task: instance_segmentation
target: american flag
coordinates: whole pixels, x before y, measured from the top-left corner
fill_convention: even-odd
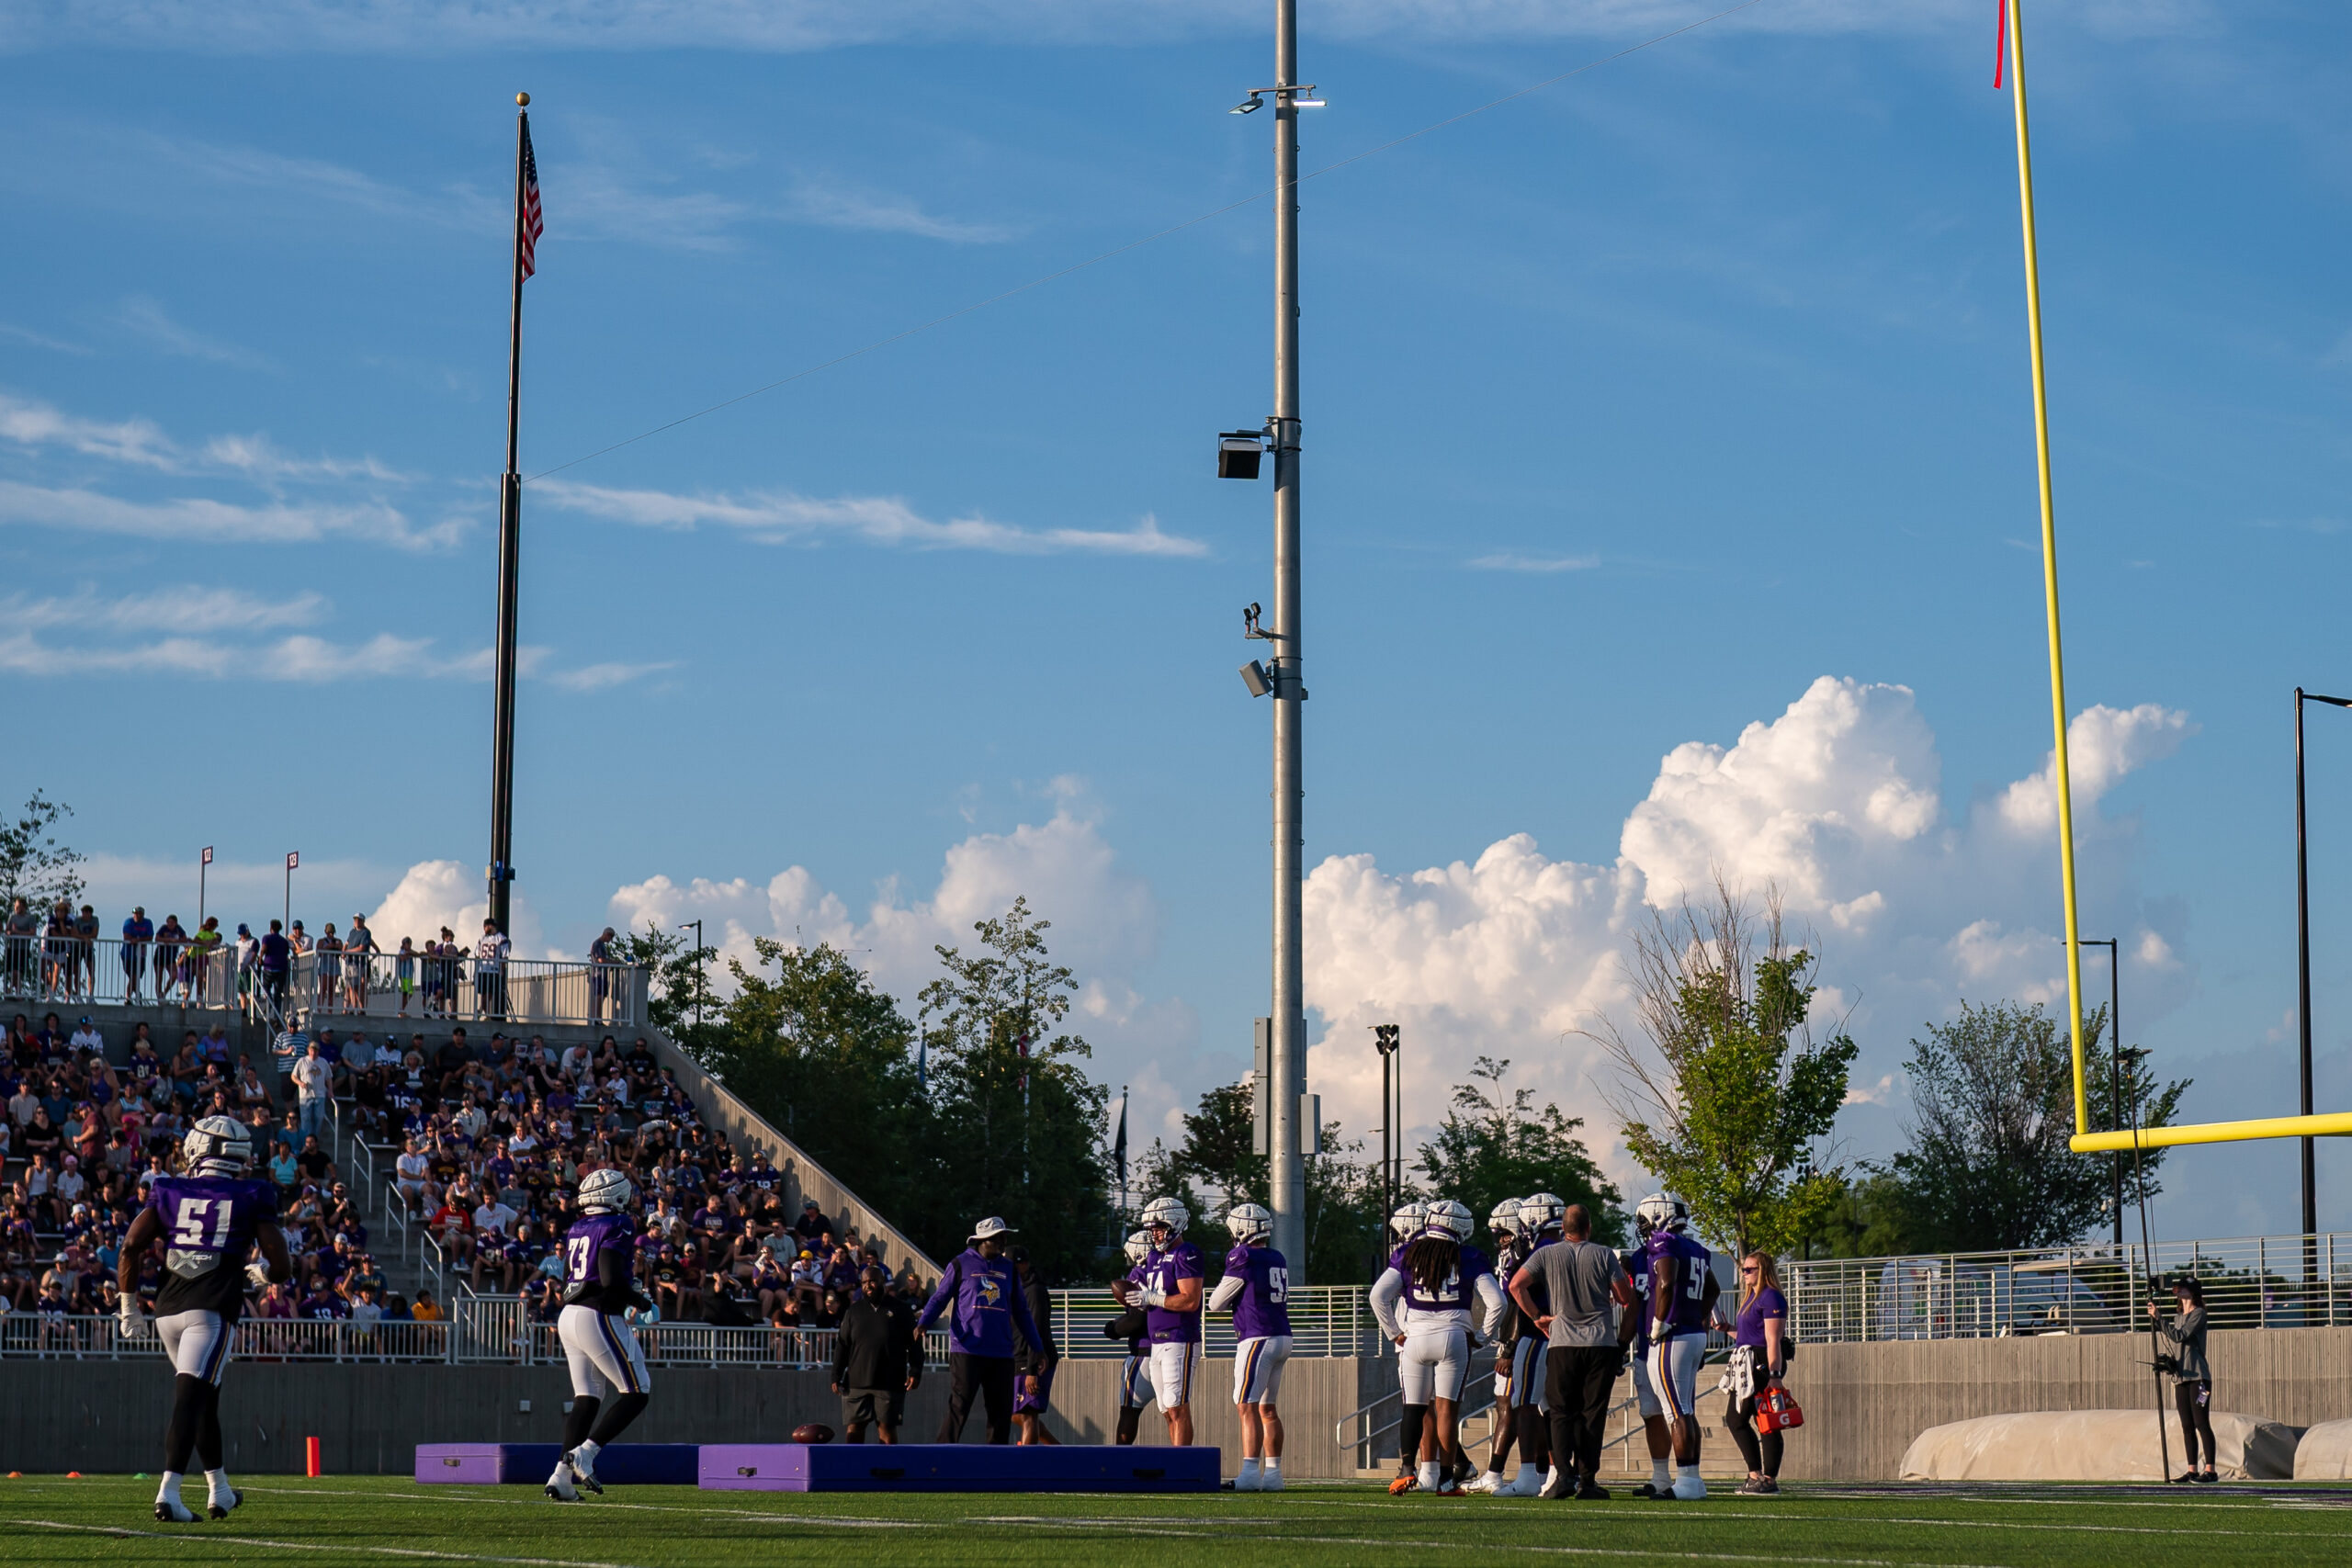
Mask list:
[[[544,232],[541,200],[535,159],[527,125],[526,116],[522,126],[522,190],[518,231],[521,273],[526,278],[535,275],[535,244]]]

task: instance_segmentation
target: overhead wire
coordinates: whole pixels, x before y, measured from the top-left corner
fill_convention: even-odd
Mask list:
[[[1276,195],[1279,186],[1270,186],[1002,291],[901,330],[526,477],[523,483],[534,482],[658,435],[987,309]],[[1766,0],[1739,0],[1738,4],[1644,39],[1561,73],[1319,167],[1299,177],[1299,184],[1338,171],[1749,9]]]

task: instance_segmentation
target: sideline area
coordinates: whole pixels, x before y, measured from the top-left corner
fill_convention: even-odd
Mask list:
[[[2236,1568],[2352,1560],[2352,1487],[2256,1483],[2188,1492],[2159,1486],[1794,1485],[1771,1501],[1723,1495],[1699,1503],[1549,1504],[1415,1495],[1392,1500],[1367,1484],[1299,1484],[1277,1497],[1222,1494],[1193,1497],[749,1495],[648,1486],[567,1507],[514,1488],[419,1488],[404,1478],[257,1479],[236,1515],[218,1525],[157,1526],[147,1512],[153,1483],[126,1476],[0,1478],[0,1557],[12,1563],[83,1564],[98,1552],[118,1564],[343,1561],[521,1564],[537,1568],[659,1568],[735,1561],[831,1567],[847,1553],[913,1564],[1091,1564],[1148,1555],[1156,1564],[1277,1564],[1320,1568],[1463,1552],[1527,1560],[1587,1558],[1619,1563],[1772,1562],[1864,1568],[1917,1563],[1968,1568],[2130,1562],[2139,1568],[2228,1561]]]

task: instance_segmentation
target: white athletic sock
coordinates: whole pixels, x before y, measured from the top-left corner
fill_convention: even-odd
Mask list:
[[[1559,1483],[1560,1470],[1556,1463],[1549,1467],[1545,1473],[1543,1490],[1549,1490]]]
[[[1419,1485],[1425,1490],[1434,1490],[1440,1483],[1441,1466],[1437,1461],[1426,1461],[1419,1464],[1418,1475]]]
[[[1664,1459],[1654,1459],[1653,1463],[1652,1485],[1655,1489],[1662,1491],[1668,1489],[1671,1486],[1673,1479],[1669,1472],[1668,1461]]]
[[[1242,1459],[1238,1479],[1242,1481],[1254,1481],[1260,1473],[1262,1463],[1259,1458],[1246,1456]]]
[[[1280,1474],[1280,1456],[1269,1456],[1260,1461],[1261,1476],[1272,1477]]]
[[[1519,1467],[1513,1484],[1514,1489],[1523,1494],[1532,1494],[1541,1490],[1543,1485],[1536,1468],[1532,1463],[1523,1461]]]
[[[594,1460],[600,1450],[600,1445],[592,1440],[584,1440],[573,1450],[577,1469],[593,1470]]]
[[[181,1502],[180,1487],[183,1477],[182,1473],[166,1470],[161,1473],[161,1482],[156,1497],[156,1502]]]
[[[209,1503],[226,1505],[234,1495],[227,1471],[223,1469],[209,1470],[205,1472],[208,1487]]]

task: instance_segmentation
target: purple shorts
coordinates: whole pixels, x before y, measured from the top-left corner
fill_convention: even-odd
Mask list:
[[[1044,1415],[1049,1404],[1053,1379],[1053,1369],[1049,1368],[1040,1375],[1038,1390],[1035,1396],[1027,1393],[1027,1375],[1016,1373],[1015,1385],[1016,1392],[1013,1411],[1015,1415]]]

